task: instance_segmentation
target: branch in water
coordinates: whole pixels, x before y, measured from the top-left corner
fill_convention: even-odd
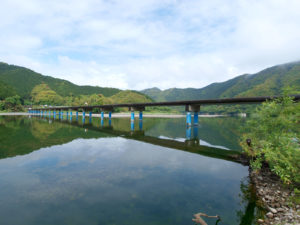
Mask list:
[[[203,213],[198,213],[193,215],[195,216],[193,217],[196,217],[191,220],[199,224],[203,225],[207,225],[207,224],[201,217],[201,216],[209,218],[218,218],[220,221],[220,216],[216,215],[217,216],[208,216],[207,214]]]

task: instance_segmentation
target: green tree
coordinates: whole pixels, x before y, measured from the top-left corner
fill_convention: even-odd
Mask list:
[[[284,97],[282,98],[273,100],[262,104],[262,106],[258,107],[255,114],[247,123],[248,132],[243,135],[243,140],[241,144],[245,152],[252,158],[251,165],[253,169],[258,170],[262,167],[262,162],[266,162],[269,166],[272,172],[276,174],[287,184],[294,182],[295,183],[300,183],[300,163],[299,165],[300,157],[300,128],[299,124],[300,120],[300,103],[295,103],[291,97]],[[245,142],[246,138],[251,140],[250,148]]]
[[[4,102],[4,110],[15,111],[23,111],[23,108],[21,104],[21,100],[20,96],[16,95],[15,96],[7,97]]]

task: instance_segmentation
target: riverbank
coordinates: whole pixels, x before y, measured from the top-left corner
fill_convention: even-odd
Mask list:
[[[287,186],[283,185],[279,177],[273,174],[268,167],[263,167],[259,173],[255,172],[250,169],[250,176],[251,180],[255,187],[258,200],[258,204],[262,206],[266,211],[264,218],[257,219],[258,224],[262,224],[269,225],[269,224],[276,225],[293,225],[300,224],[300,206],[293,202],[292,199],[296,197],[293,189]]]
[[[143,117],[156,118],[183,118],[187,116],[183,114],[173,114],[149,113],[145,113],[144,112]],[[32,114],[24,112],[3,112],[5,113],[0,113],[0,115],[5,116],[12,115],[10,116],[18,115],[16,116],[22,115],[27,116],[32,115]],[[129,113],[112,113],[112,118],[118,118],[131,117],[131,114]],[[218,117],[226,117],[226,115],[199,115],[199,117],[211,118]],[[91,115],[93,116],[91,117],[101,117],[101,114],[95,113]],[[108,114],[104,114],[104,117],[107,118],[110,116]],[[137,118],[139,117],[138,113],[136,113],[135,116]],[[82,116],[82,113],[79,113],[79,116]],[[87,117],[90,115],[86,114],[86,118]],[[75,115],[73,112],[73,116],[75,116]],[[66,115],[64,112],[64,116]]]

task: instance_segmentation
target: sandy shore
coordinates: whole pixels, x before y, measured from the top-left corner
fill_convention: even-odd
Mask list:
[[[187,116],[183,114],[156,114],[152,113],[152,114],[145,113],[144,112],[143,117],[148,118],[182,118]],[[6,113],[0,113],[0,116],[16,116],[21,115],[26,116],[31,115],[33,115],[25,112],[8,112]],[[112,113],[112,118],[118,118],[129,117],[132,115],[129,113]],[[199,115],[199,117],[224,117],[224,115]],[[92,114],[92,117],[101,117],[101,114]],[[139,117],[139,112],[135,113],[135,117]],[[104,118],[108,118],[108,114],[104,114]],[[88,115],[90,114],[86,113],[86,117],[90,116]],[[79,113],[80,116],[82,116],[82,113]],[[73,111],[73,116],[75,116],[75,114]],[[66,113],[64,113],[64,116],[66,116]],[[48,114],[47,115],[48,117]]]

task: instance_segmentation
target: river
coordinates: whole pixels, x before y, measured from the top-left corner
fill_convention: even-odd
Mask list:
[[[248,176],[248,167],[234,161],[231,156],[240,152],[239,140],[245,119],[229,117],[219,118],[199,118],[199,126],[186,129],[185,118],[144,118],[143,125],[136,120],[133,128],[129,118],[113,118],[110,125],[106,118],[103,124],[98,117],[84,123],[81,118],[76,121],[75,117],[62,120],[44,117],[12,116],[0,116],[0,224],[11,225],[59,224],[124,225],[183,225],[194,224],[191,220],[194,214],[200,212],[221,217],[221,222],[214,218],[203,218],[210,225],[217,224],[221,225],[254,224],[256,215],[261,212],[255,203],[255,197]]]

